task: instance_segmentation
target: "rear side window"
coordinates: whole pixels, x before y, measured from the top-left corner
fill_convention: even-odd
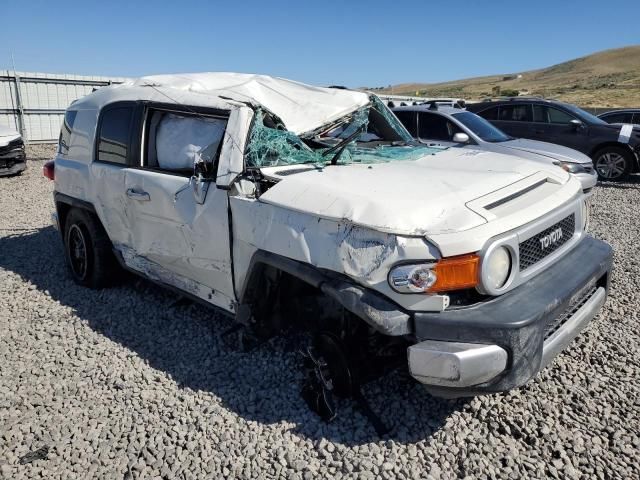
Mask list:
[[[128,157],[132,122],[134,110],[134,106],[123,106],[113,108],[103,111],[98,136],[97,161],[121,164],[126,166]]]
[[[504,105],[500,107],[499,114],[499,120],[504,121],[516,121],[531,122],[532,120],[531,105],[527,104],[518,104],[516,105]]]
[[[58,153],[62,155],[66,155],[69,151],[71,143],[71,137],[73,130],[73,126],[77,115],[77,111],[66,111],[61,128],[59,139]]]
[[[414,111],[394,111],[395,114],[404,126],[409,132],[413,137],[417,137],[416,112]]]
[[[533,120],[534,122],[543,123],[549,123],[547,109],[545,106],[541,105],[533,105]]]
[[[497,120],[498,118],[498,106],[493,106],[495,107],[492,107],[477,113],[480,116],[488,120]]]
[[[606,115],[601,118],[608,123],[632,123],[632,117],[633,117],[632,113],[616,113],[612,114]]]

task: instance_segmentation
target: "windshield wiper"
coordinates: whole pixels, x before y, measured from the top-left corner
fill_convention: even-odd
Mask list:
[[[357,128],[354,132],[337,144],[323,152],[322,155],[323,157],[335,152],[337,153],[331,158],[330,165],[335,165],[343,152],[349,143],[355,139],[363,131],[364,124]]]

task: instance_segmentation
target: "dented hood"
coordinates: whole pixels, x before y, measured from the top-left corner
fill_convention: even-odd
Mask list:
[[[542,175],[559,184],[566,183],[569,177],[564,171],[554,166],[507,155],[455,148],[412,161],[397,160],[385,163],[326,166],[321,169],[304,166],[275,167],[262,169],[264,175],[279,182],[259,197],[261,202],[330,219],[343,220],[384,232],[406,235],[425,235],[458,232],[479,226],[487,221],[483,216],[467,207],[467,203],[501,189],[535,174]]]

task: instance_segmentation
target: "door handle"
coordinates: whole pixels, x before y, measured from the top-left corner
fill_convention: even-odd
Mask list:
[[[149,193],[145,192],[141,192],[135,191],[136,190],[129,188],[131,189],[127,189],[126,193],[128,197],[139,201],[150,201],[150,197]]]
[[[545,133],[544,130],[534,130],[534,133],[537,134],[543,134]]]

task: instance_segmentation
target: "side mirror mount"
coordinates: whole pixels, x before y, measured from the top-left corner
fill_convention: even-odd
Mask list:
[[[206,179],[201,175],[195,175],[190,178],[190,183],[192,188],[194,199],[196,203],[201,205],[205,202],[210,183],[210,180]]]
[[[190,183],[192,188],[194,199],[197,204],[204,204],[212,177],[211,172],[213,164],[208,158],[202,155],[202,152],[197,152],[197,160],[194,164],[194,172],[190,179]]]
[[[459,132],[459,133],[454,134],[453,138],[453,142],[457,143],[461,143],[463,144],[468,143],[470,139],[468,135],[469,134]]]

